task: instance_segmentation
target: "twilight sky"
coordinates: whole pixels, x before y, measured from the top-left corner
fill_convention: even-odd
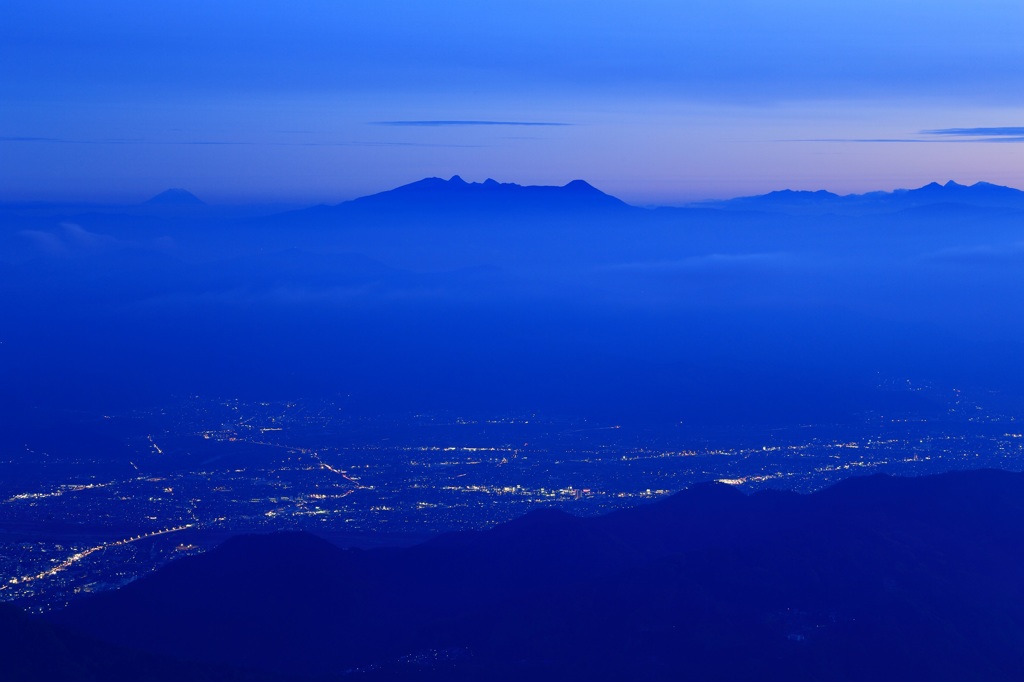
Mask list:
[[[830,0],[634,0],[630,2],[430,0],[204,1],[3,0],[0,14],[0,200],[140,201],[168,187],[186,187],[210,203],[250,202],[334,203],[429,176],[557,185],[579,177],[634,204],[667,204],[793,188],[856,192],[919,186],[933,180],[988,181],[1024,188],[1024,4],[1017,0]]]

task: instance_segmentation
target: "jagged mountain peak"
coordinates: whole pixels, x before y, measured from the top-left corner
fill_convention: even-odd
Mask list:
[[[336,206],[343,211],[363,210],[384,211],[438,211],[449,213],[491,211],[501,214],[512,212],[584,211],[624,209],[629,207],[624,202],[603,192],[581,179],[572,180],[563,186],[545,185],[524,185],[500,182],[491,177],[481,182],[468,182],[457,174],[447,180],[437,177],[426,178],[379,193],[362,197]]]

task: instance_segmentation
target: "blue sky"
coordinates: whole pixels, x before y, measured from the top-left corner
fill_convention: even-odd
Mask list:
[[[855,192],[913,186],[950,179],[1024,186],[1024,40],[1024,4],[1003,0],[921,3],[904,0],[811,2],[732,0],[585,2],[382,0],[375,2],[61,2],[6,0],[0,8],[0,199],[136,201],[172,185],[185,187],[211,202],[336,202],[428,176],[449,176],[537,184],[561,184],[578,177],[636,204],[672,203],[794,188]]]

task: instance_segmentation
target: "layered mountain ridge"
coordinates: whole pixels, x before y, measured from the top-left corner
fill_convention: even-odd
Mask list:
[[[719,201],[697,203],[691,206],[728,210],[746,210],[813,214],[834,212],[844,214],[879,213],[893,213],[938,205],[1013,210],[1024,210],[1024,191],[980,181],[972,185],[962,185],[951,180],[943,184],[933,182],[915,189],[898,189],[890,192],[878,191],[861,194],[840,195],[823,190],[809,191],[779,190],[766,194]]]

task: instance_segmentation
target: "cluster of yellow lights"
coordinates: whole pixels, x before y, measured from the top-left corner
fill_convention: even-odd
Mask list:
[[[125,545],[154,537],[184,530],[194,527],[194,523],[164,529],[102,544],[76,553],[57,565],[43,572],[33,575],[10,579],[9,583],[14,585],[26,583],[47,578],[65,570],[96,552],[106,549]]]

